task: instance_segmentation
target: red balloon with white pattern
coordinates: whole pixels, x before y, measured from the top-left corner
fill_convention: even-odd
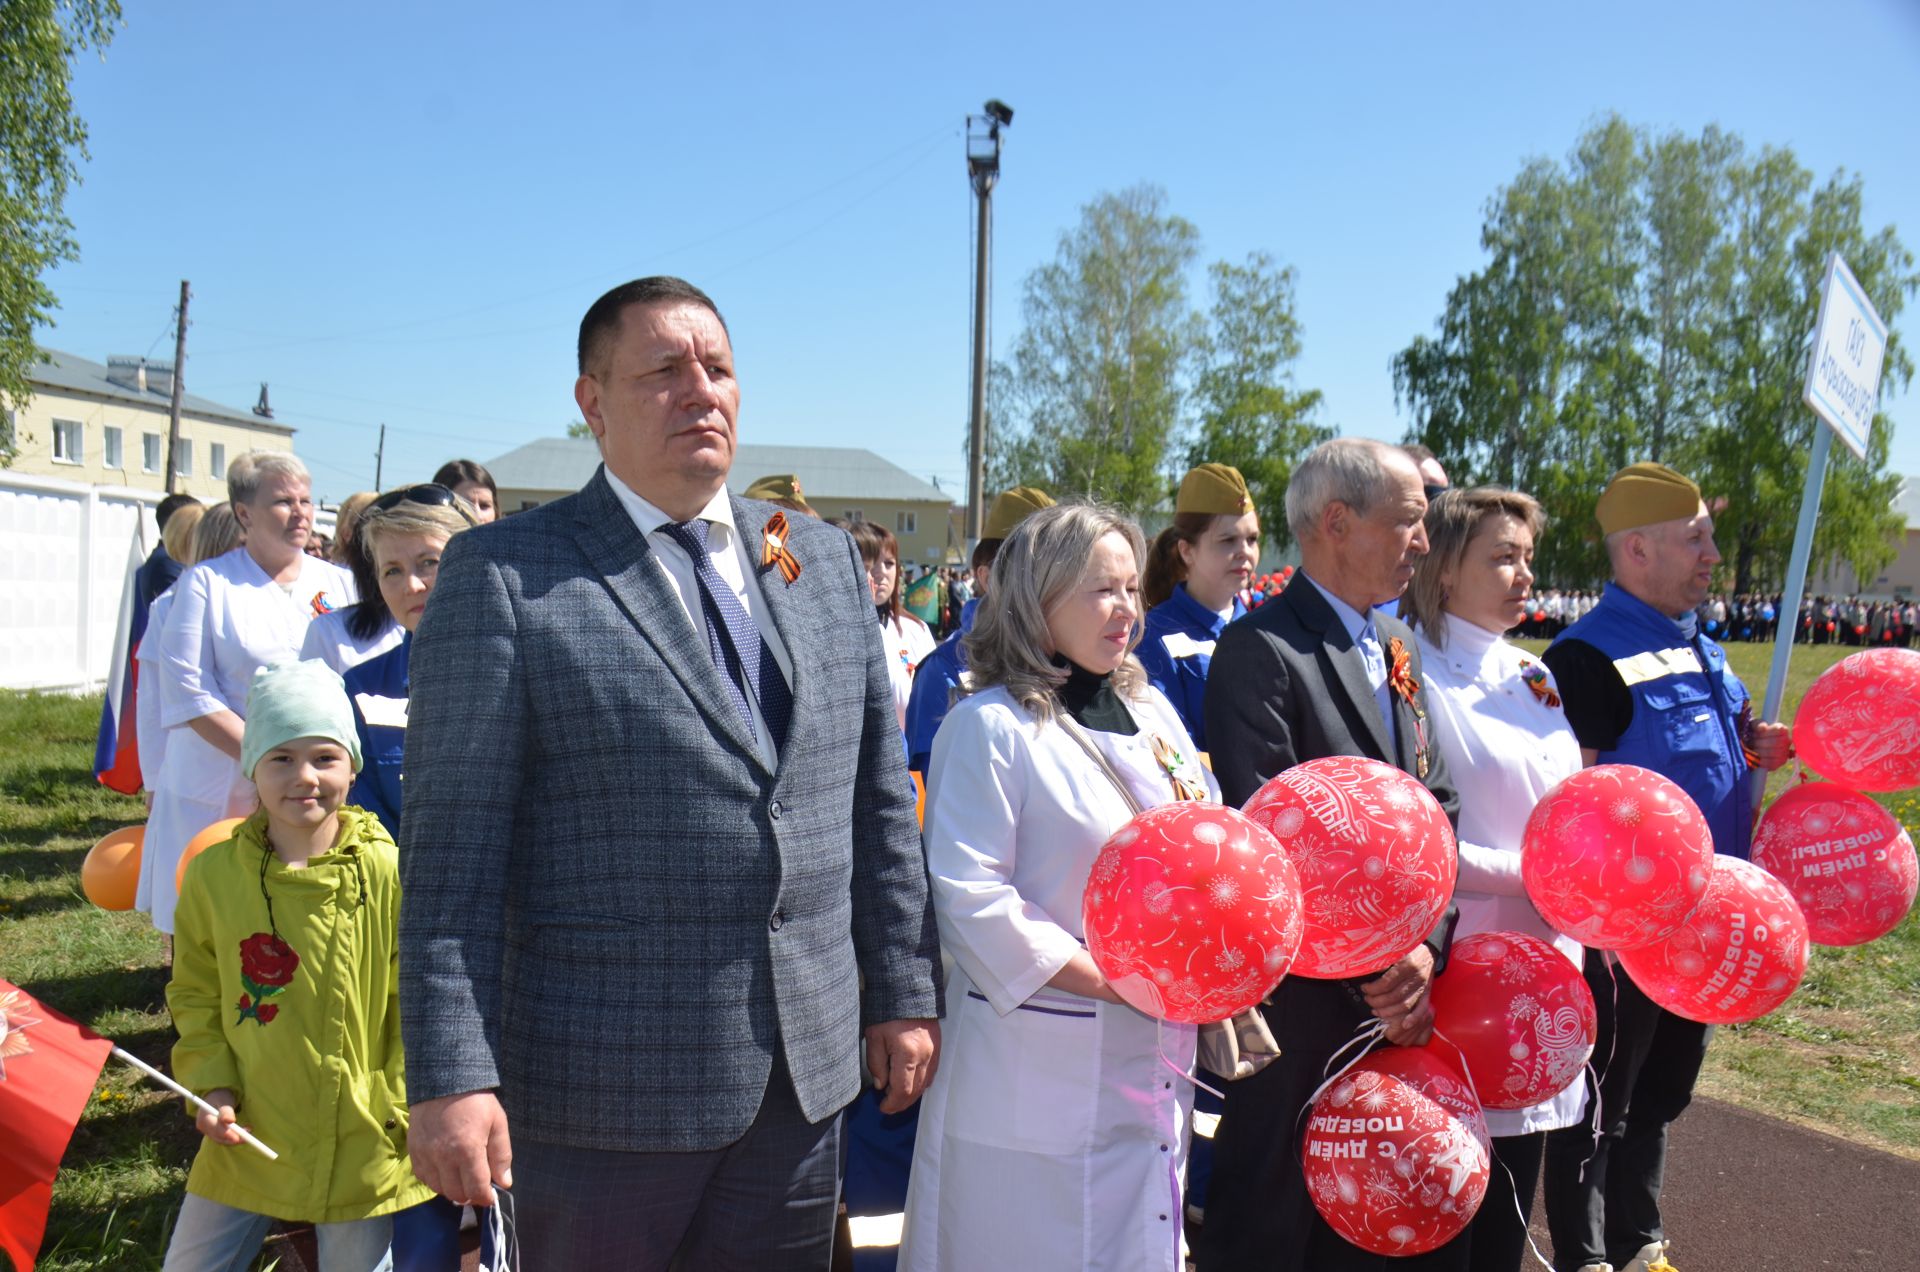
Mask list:
[[[1457,873],[1457,848],[1447,815],[1421,782],[1399,769],[1368,758],[1343,756],[1306,761],[1273,777],[1246,803],[1246,815],[1273,832],[1298,871],[1305,910],[1305,934],[1293,972],[1310,978],[1334,979],[1381,972],[1409,953],[1435,930],[1449,904]]]
[[[1372,1052],[1334,1080],[1313,1104],[1302,1149],[1302,1167],[1309,1196],[1321,1216],[1346,1241],[1374,1253],[1392,1256],[1419,1255],[1444,1245],[1463,1230],[1486,1196],[1491,1148],[1482,1108],[1458,1073],[1423,1048],[1388,1047]]]
[[[1793,723],[1793,744],[1800,760],[1824,777],[1852,789],[1873,792],[1896,791],[1920,785],[1920,650],[1881,648],[1852,654],[1824,672],[1802,698]]]
[[[1174,1022],[1207,1023],[1225,1019],[1260,1002],[1288,971],[1301,941],[1300,890],[1293,867],[1272,835],[1234,809],[1204,801],[1179,801],[1141,812],[1109,839],[1093,863],[1083,901],[1083,930],[1090,955],[1120,996],[1143,1013]]]
[[[1676,932],[1654,945],[1621,952],[1620,963],[1632,980],[1652,1001],[1679,1016],[1704,1024],[1730,1024],[1754,1020],[1778,1008],[1796,989],[1806,971],[1810,952],[1806,921],[1788,889],[1758,865],[1720,855],[1703,901]]]
[[[1530,934],[1503,931],[1480,933],[1457,939],[1451,944],[1446,970],[1434,979],[1430,995],[1437,1037],[1428,1046],[1448,1064],[1464,1063],[1485,1108],[1523,1109],[1556,1095],[1579,1078],[1594,1048],[1597,1035],[1596,1003],[1579,967],[1544,940]]]
[[[1602,765],[1578,771],[1555,786],[1535,805],[1523,837],[1522,878],[1528,896],[1547,923],[1594,949],[1623,950],[1656,942],[1678,928],[1705,892],[1715,856],[1710,829],[1694,802],[1670,779],[1633,765]]]
[[[1911,909],[1920,886],[1920,865],[1913,842],[1900,822],[1871,798],[1835,784],[1807,781],[1786,791],[1767,809],[1757,828],[1751,859],[1786,885],[1802,909],[1812,942],[1833,947],[1868,943],[1893,930]]]

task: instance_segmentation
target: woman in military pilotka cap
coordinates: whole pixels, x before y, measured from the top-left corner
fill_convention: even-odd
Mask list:
[[[1214,644],[1225,624],[1247,613],[1245,594],[1261,551],[1261,529],[1246,483],[1236,468],[1207,462],[1187,472],[1179,487],[1173,522],[1152,544],[1143,577],[1143,602],[1150,607],[1138,655],[1151,680],[1171,701],[1198,748],[1207,748],[1203,711],[1204,690]]]

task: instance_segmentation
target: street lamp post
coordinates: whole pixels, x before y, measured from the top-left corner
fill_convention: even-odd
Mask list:
[[[983,535],[985,508],[986,397],[988,354],[989,265],[991,234],[991,193],[998,179],[1002,129],[1012,123],[1013,110],[998,99],[988,99],[981,115],[969,115],[966,144],[968,172],[977,205],[976,261],[975,270],[968,492],[966,531],[969,543],[977,543]]]

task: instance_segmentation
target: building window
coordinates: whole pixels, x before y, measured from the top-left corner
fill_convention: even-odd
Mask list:
[[[54,420],[53,425],[53,460],[58,463],[79,464],[84,459],[83,444],[84,431],[82,423],[74,421]]]
[[[226,475],[226,448],[224,443],[209,443],[209,475],[212,479],[223,481]]]
[[[852,523],[860,523],[865,521],[863,510],[855,508],[851,509],[846,509],[843,513],[843,519]]]
[[[142,472],[149,474],[157,473],[162,470],[164,463],[163,440],[158,433],[142,433]]]
[[[123,430],[117,427],[108,426],[103,429],[103,466],[108,469],[117,470],[123,468]]]
[[[193,473],[192,461],[193,447],[191,440],[183,438],[176,453],[177,475],[183,477],[190,477]]]
[[[901,511],[896,513],[896,534],[912,534],[917,532],[917,514],[913,511]]]

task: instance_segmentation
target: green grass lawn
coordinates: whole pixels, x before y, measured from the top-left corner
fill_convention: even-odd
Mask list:
[[[162,945],[143,915],[103,913],[83,899],[78,870],[89,846],[108,831],[144,819],[141,802],[99,788],[89,771],[100,700],[0,693],[0,975],[163,1068],[173,1038],[165,1005]],[[1756,1023],[1720,1030],[1701,1089],[1712,1095],[1920,1159],[1920,919],[1911,914],[1894,934],[1870,946],[1847,950],[1816,949],[1806,983],[1781,1011]],[[51,1272],[157,1268],[197,1138],[178,1105],[119,1064],[109,1065],[76,1134],[59,1177],[41,1267]],[[1846,651],[1823,648],[1797,650],[1787,700],[1789,713],[1813,678]],[[1730,650],[1736,668],[1757,695],[1764,685],[1769,647],[1735,645]],[[1920,792],[1885,799],[1910,830],[1920,827]]]

